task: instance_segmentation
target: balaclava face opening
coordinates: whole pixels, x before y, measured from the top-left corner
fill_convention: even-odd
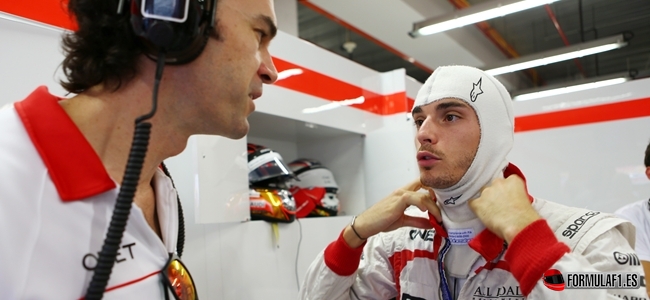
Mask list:
[[[472,163],[462,178],[451,187],[443,189],[434,189],[439,205],[443,211],[443,222],[446,217],[450,222],[463,222],[477,218],[466,202],[479,196],[481,188],[496,178],[503,177],[503,170],[508,164],[506,157],[512,148],[514,136],[514,118],[511,98],[505,87],[492,76],[476,68],[464,66],[445,66],[436,68],[434,72],[427,80],[419,91],[413,107],[424,106],[445,98],[455,98],[464,101],[473,108],[478,118],[480,129],[480,139],[478,149]]]

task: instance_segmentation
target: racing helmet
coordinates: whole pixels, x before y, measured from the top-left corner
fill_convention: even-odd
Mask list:
[[[289,223],[295,221],[296,203],[291,193],[288,189],[251,187],[249,191],[250,202],[251,220],[263,220],[273,222],[278,222]]]
[[[293,161],[289,165],[296,178],[290,181],[291,191],[296,201],[296,216],[300,218],[304,217],[335,216],[340,212],[340,202],[337,196],[338,186],[331,171],[325,167],[317,160],[304,158]]]
[[[265,186],[265,182],[269,180],[280,183],[294,177],[294,175],[289,167],[284,162],[280,154],[267,147],[255,144],[247,143],[248,153],[249,183],[252,185],[258,185]]]
[[[248,150],[249,182],[249,191],[251,219],[256,220],[264,220],[274,222],[291,222],[295,220],[295,213],[296,205],[295,200],[288,188],[286,181],[295,177],[288,166],[284,163],[280,154],[269,148],[259,145],[248,143]]]

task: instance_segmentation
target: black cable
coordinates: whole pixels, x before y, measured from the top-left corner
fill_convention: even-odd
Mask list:
[[[85,300],[97,300],[102,299],[104,293],[112,271],[131,209],[134,197],[147,150],[151,131],[151,123],[144,121],[150,118],[155,114],[157,107],[157,100],[158,90],[164,67],[165,55],[164,51],[161,51],[158,57],[152,98],[152,109],[148,114],[138,117],[135,121],[135,131],[124,175],[109,227],[101,251],[99,252],[98,261],[94,271],[93,276],[87,290]]]
[[[298,290],[300,290],[300,286],[298,270],[298,264],[299,254],[302,238],[302,228],[300,220],[296,216],[296,220],[299,226],[299,234],[300,232],[299,239],[297,248],[297,252],[295,262],[295,273]]]

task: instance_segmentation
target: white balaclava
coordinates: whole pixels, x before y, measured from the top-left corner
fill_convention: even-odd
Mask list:
[[[514,119],[511,98],[505,87],[492,76],[476,68],[464,66],[444,66],[437,68],[420,89],[415,100],[414,107],[424,106],[445,98],[453,98],[463,100],[473,108],[478,118],[480,129],[480,139],[477,152],[469,168],[460,180],[451,187],[443,189],[434,189],[443,217],[443,224],[448,232],[452,246],[459,245],[464,247],[453,247],[448,256],[469,258],[471,251],[467,246],[467,242],[485,228],[468,206],[468,200],[476,198],[480,195],[480,190],[494,179],[503,177],[503,171],[508,164],[506,157],[512,148],[514,135]],[[472,261],[466,263],[455,263],[449,266],[451,275],[462,277],[469,271]]]

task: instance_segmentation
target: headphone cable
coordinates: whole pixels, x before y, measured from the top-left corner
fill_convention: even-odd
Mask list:
[[[158,91],[165,63],[165,51],[160,51],[158,56],[152,98],[152,110],[147,114],[136,118],[134,135],[124,175],[111,220],[102,248],[99,254],[96,267],[86,293],[85,300],[98,300],[102,299],[104,293],[111,274],[128,220],[147,150],[149,142],[151,130],[151,122],[144,122],[154,116],[157,109],[157,101]]]

